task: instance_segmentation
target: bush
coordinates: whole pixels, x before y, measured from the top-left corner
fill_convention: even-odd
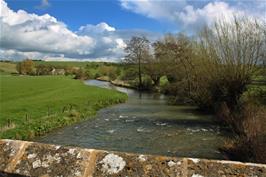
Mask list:
[[[145,90],[151,90],[153,87],[153,83],[151,82],[153,82],[151,78],[148,76],[146,75],[142,77],[142,88],[140,89]],[[139,88],[139,79],[137,78],[135,79],[130,81],[129,84],[135,88]]]
[[[36,67],[36,75],[50,75],[52,70],[53,70],[53,67],[51,65],[47,65],[42,64],[38,65]]]
[[[145,75],[142,79],[142,86],[144,90],[151,90],[153,87],[153,82],[151,78],[150,77],[150,76]]]
[[[18,63],[16,67],[17,70],[19,74],[30,75],[34,75],[35,73],[35,66],[33,61],[29,59],[27,59],[23,61]]]
[[[189,98],[188,93],[185,86],[184,88],[184,85],[187,84],[183,82],[185,81],[181,81],[170,84],[166,84],[163,88],[162,92],[166,94],[170,94],[172,96],[171,99],[170,103],[173,104],[189,104],[187,103],[193,104],[193,101]]]
[[[75,75],[74,79],[78,79],[85,80],[92,78],[91,77],[89,72],[84,70],[85,69],[80,68],[79,70],[75,71],[74,75],[75,73]]]
[[[102,75],[100,76],[108,76],[111,80],[115,80],[117,76],[117,69],[115,67],[111,66],[101,66],[100,68],[99,66],[99,70],[98,68],[100,74]]]
[[[160,87],[164,87],[168,85],[169,83],[169,82],[166,76],[162,76],[160,79]]]
[[[257,105],[250,101],[243,103],[238,113],[231,114],[227,112],[224,117],[227,117],[227,121],[233,126],[233,130],[237,133],[233,141],[228,141],[223,150],[228,154],[231,159],[236,159],[241,161],[252,162],[262,163],[266,163],[266,119],[266,107]]]
[[[121,78],[123,80],[133,80],[137,78],[138,77],[138,73],[137,69],[133,68],[128,68],[130,69],[125,69],[125,70]]]
[[[240,161],[247,162],[263,163],[264,165],[266,162],[266,153],[265,149],[266,145],[266,138],[265,134],[263,135],[257,136],[252,139],[248,139],[244,136],[234,137],[236,138],[232,141],[227,141],[223,148],[221,150],[225,152],[227,156],[231,159],[236,159]]]

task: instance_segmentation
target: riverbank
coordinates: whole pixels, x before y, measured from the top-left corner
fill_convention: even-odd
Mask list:
[[[0,138],[21,139],[30,139],[36,136],[42,135],[54,129],[75,123],[91,117],[96,114],[97,110],[110,105],[123,102],[127,99],[127,95],[113,90],[109,90],[91,86],[87,86],[79,80],[75,80],[69,77],[61,76],[22,76],[0,75],[1,89],[0,130]]]
[[[137,89],[137,88],[131,85],[126,81],[120,80],[118,79],[112,80],[107,76],[104,76],[96,78],[96,80],[109,82],[115,86],[123,87],[126,88]]]

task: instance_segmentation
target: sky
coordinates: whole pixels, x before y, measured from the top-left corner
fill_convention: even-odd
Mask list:
[[[116,61],[120,61],[124,56],[124,49],[128,40],[133,36],[146,36],[151,42],[159,39],[166,33],[172,33],[185,32],[191,35],[198,30],[204,25],[211,25],[215,20],[219,19],[232,20],[234,15],[239,15],[246,16],[266,21],[266,0],[196,0],[192,1],[184,0],[0,0],[0,59],[18,60],[22,60],[26,58],[50,60]]]

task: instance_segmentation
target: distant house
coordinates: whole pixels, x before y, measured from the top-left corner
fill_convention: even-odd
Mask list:
[[[65,69],[57,69],[53,68],[51,72],[52,75],[65,75]]]

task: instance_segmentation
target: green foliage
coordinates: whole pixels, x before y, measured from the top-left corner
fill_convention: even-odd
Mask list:
[[[130,67],[129,68],[124,70],[123,75],[121,77],[122,80],[133,80],[137,78],[138,76],[138,72],[136,68]]]
[[[30,75],[34,75],[35,73],[35,65],[33,61],[29,59],[27,59],[23,61],[18,63],[17,64],[16,68],[19,74]]]
[[[150,76],[146,75],[144,75],[142,79],[143,84],[142,82],[143,88],[145,90],[151,90],[153,87],[153,81]]]
[[[92,78],[91,74],[89,70],[86,70],[82,68],[78,68],[80,69],[74,71],[73,74],[75,75],[74,78],[75,79],[86,80]]]
[[[109,80],[115,80],[117,76],[117,72],[115,67],[113,66],[100,66],[98,69],[100,73],[101,76],[107,76],[111,79]]]
[[[51,65],[47,65],[42,64],[38,65],[36,67],[36,75],[50,75],[52,70],[53,70],[53,67]]]
[[[163,87],[167,86],[169,83],[169,82],[166,76],[162,76],[160,79],[160,86]]]
[[[80,81],[71,79],[71,78],[63,76],[37,76],[33,77],[29,76],[19,76],[1,75],[0,78],[1,84],[0,91],[1,95],[0,116],[0,138],[9,138],[28,139],[34,136],[40,135],[59,127],[65,126],[81,120],[95,114],[97,110],[105,106],[125,101],[127,97],[126,94],[114,91],[91,86],[86,86]]]
[[[142,76],[142,90],[151,90],[153,87],[153,82],[151,78],[147,75],[143,75],[145,76]],[[138,88],[139,84],[139,80],[137,77],[136,79],[129,81],[130,85],[135,88]]]

